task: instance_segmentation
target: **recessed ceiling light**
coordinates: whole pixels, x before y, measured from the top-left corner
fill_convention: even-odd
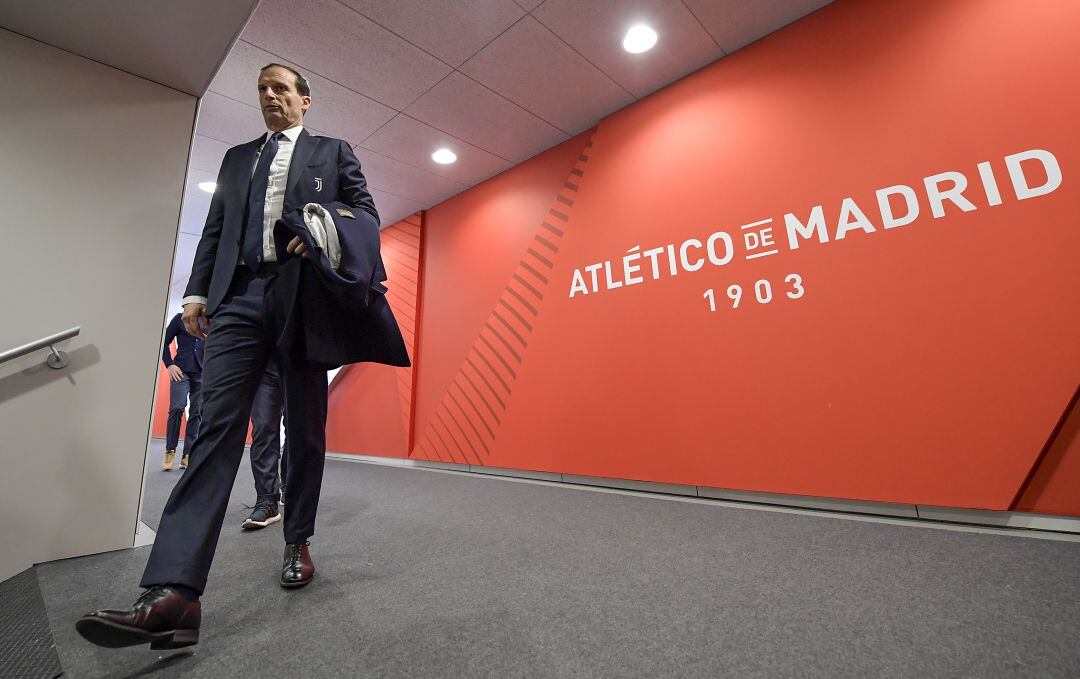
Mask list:
[[[208,193],[213,193],[216,189],[216,183],[207,181],[208,182],[201,182],[198,184],[198,188]]]
[[[626,34],[623,41],[623,46],[626,51],[636,54],[645,52],[652,48],[656,43],[658,37],[656,32],[650,27],[644,24],[636,24],[629,29]]]
[[[441,164],[449,164],[454,163],[457,159],[456,154],[447,148],[440,148],[432,154],[431,158],[435,162]]]

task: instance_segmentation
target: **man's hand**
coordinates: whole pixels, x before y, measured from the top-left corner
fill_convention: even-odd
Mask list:
[[[180,367],[174,364],[168,366],[167,370],[173,382],[179,382],[183,380],[184,374]]]
[[[311,256],[307,253],[306,248],[299,236],[295,236],[290,242],[287,247],[287,251],[291,254],[301,256],[309,260]]]
[[[205,305],[197,303],[190,303],[183,306],[183,311],[182,320],[188,333],[197,338],[205,340],[210,326],[210,322],[205,313]]]

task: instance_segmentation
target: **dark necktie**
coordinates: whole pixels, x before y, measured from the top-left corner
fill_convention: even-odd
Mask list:
[[[270,166],[278,150],[278,141],[284,134],[276,131],[269,139],[262,150],[251,180],[248,199],[246,225],[243,242],[242,259],[252,270],[257,270],[262,262],[263,246],[263,228],[266,194],[268,187]]]

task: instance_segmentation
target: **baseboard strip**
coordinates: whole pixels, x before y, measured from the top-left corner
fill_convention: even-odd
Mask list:
[[[1034,531],[1080,534],[1080,517],[1055,516],[1014,512],[964,509],[769,493],[664,483],[502,468],[356,454],[327,453],[327,458],[394,466],[415,467],[484,475],[633,491],[656,494],[682,496],[814,511],[908,519],[924,522],[945,523]]]

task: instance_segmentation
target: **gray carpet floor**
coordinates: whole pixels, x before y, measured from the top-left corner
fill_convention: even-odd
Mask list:
[[[275,584],[283,546],[280,524],[252,534],[238,528],[254,495],[249,468],[242,464],[203,605],[202,641],[191,652],[99,649],[78,638],[72,623],[93,608],[131,603],[149,547],[40,565],[38,575],[65,677],[347,677],[689,677],[722,676],[757,677],[1080,677],[1080,544],[752,510],[439,472],[328,460],[317,534],[311,542],[318,575],[308,588],[285,592]],[[144,508],[145,521],[153,526],[178,472],[162,473],[151,467]]]

